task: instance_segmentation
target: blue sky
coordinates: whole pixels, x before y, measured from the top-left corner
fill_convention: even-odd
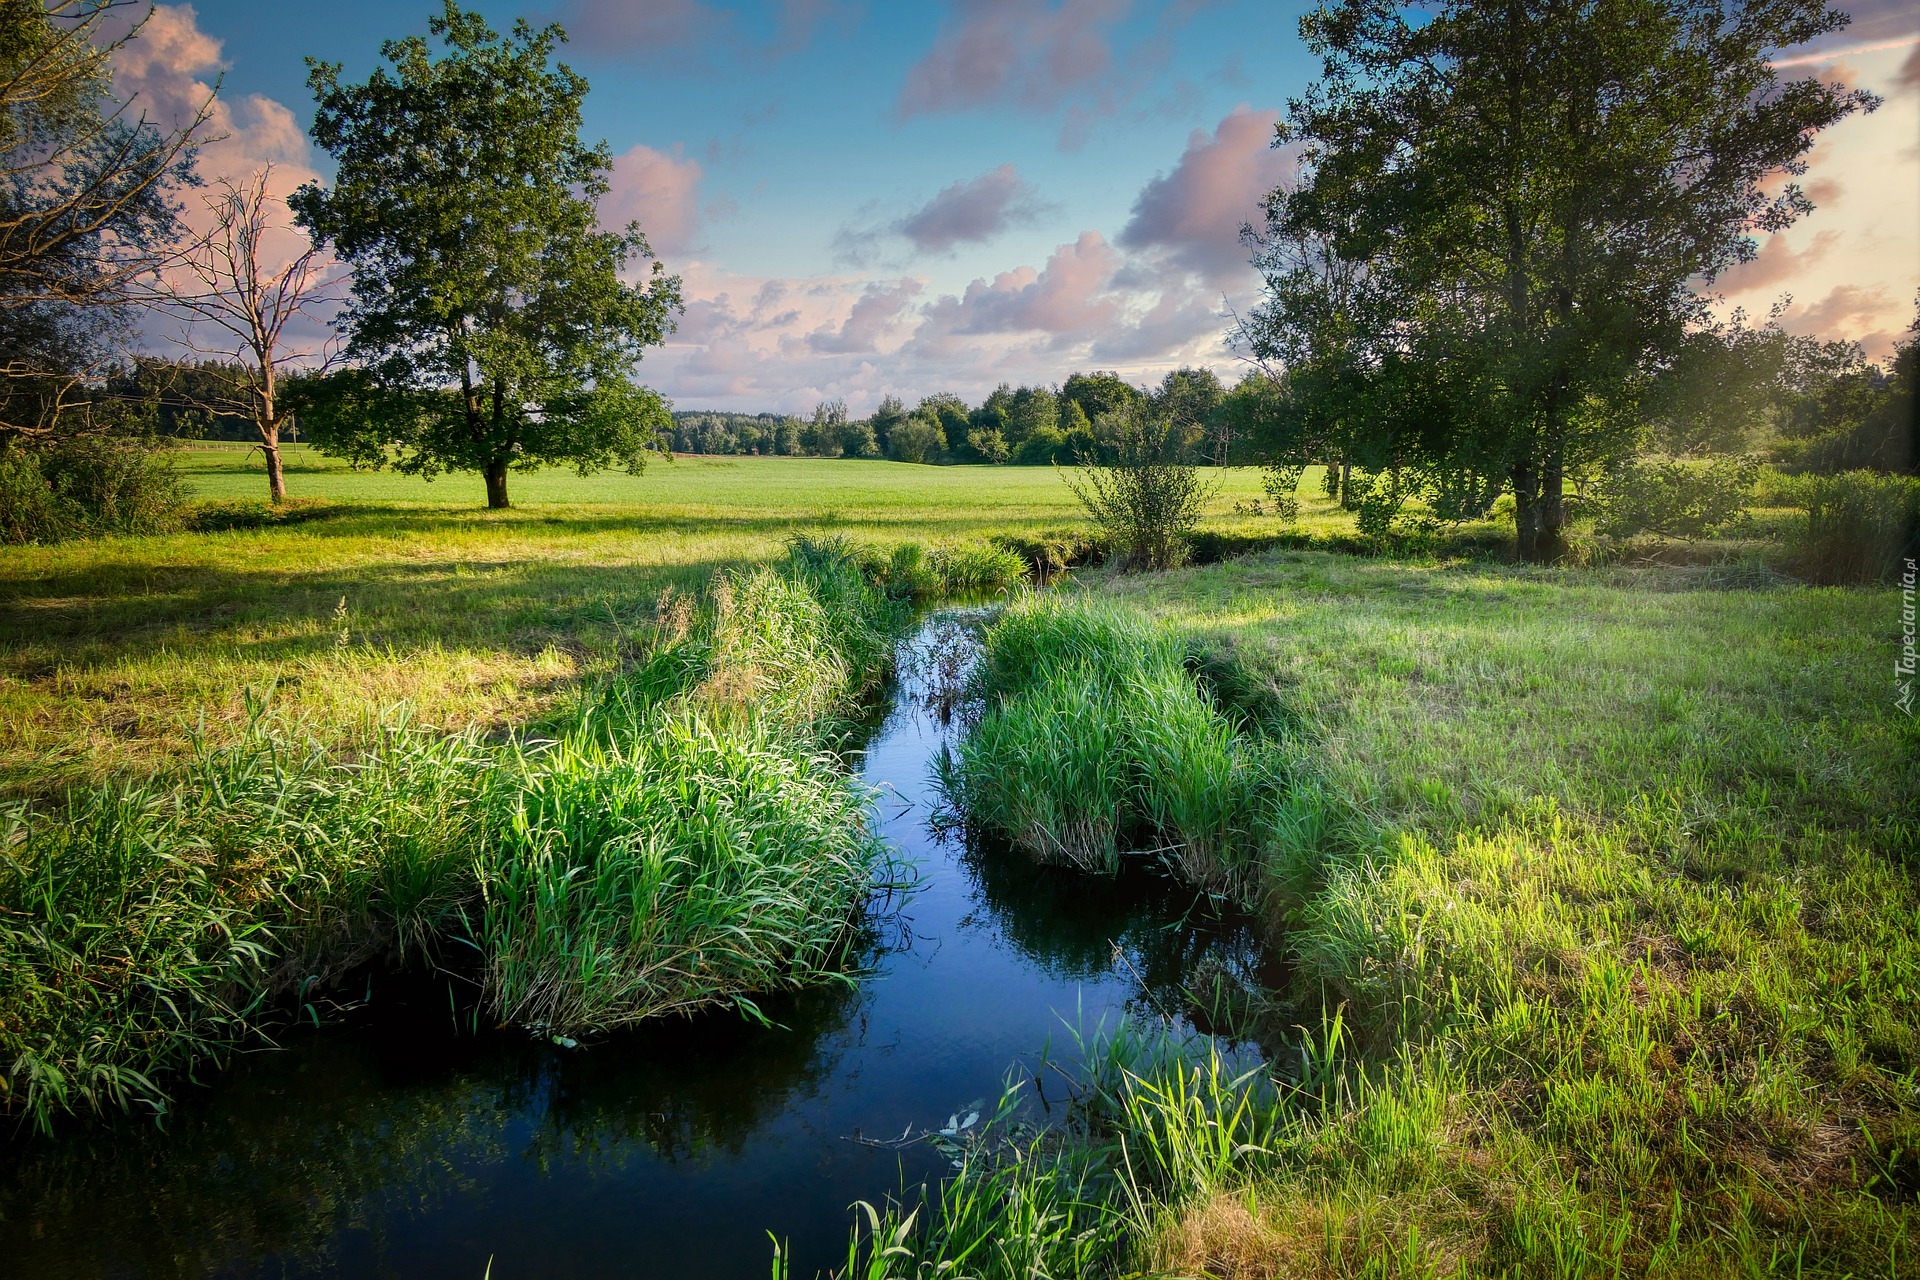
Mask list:
[[[1205,363],[1232,377],[1222,306],[1251,303],[1256,283],[1233,234],[1286,167],[1267,145],[1278,110],[1316,71],[1296,32],[1303,4],[1221,0],[870,0],[553,0],[544,12],[485,2],[477,7],[503,30],[518,15],[562,22],[573,38],[563,57],[592,82],[585,125],[619,157],[607,220],[638,217],[668,268],[684,276],[690,305],[680,333],[641,372],[683,406],[800,410],[833,395],[863,412],[889,391],[910,399],[942,389],[977,398],[999,381],[1058,381],[1074,368],[1110,367],[1143,382],[1180,363]],[[1827,207],[1782,238],[1728,292],[1754,310],[1791,291],[1790,321],[1887,348],[1909,318],[1920,275],[1920,124],[1916,21],[1906,6],[1878,1],[1814,57],[1864,47],[1829,64],[1889,96],[1880,114],[1836,129],[1815,164]],[[208,0],[161,9],[125,79],[161,105],[219,77],[227,138],[207,161],[238,170],[272,159],[285,182],[326,174],[325,159],[299,137],[312,114],[303,58],[339,61],[357,79],[375,67],[382,39],[425,30],[430,5],[346,0],[300,7]]]

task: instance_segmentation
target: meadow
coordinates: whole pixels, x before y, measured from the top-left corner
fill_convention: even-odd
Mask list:
[[[1257,909],[1292,968],[1244,1009],[1274,1053],[1272,1082],[1227,1079],[1214,1061],[1123,1037],[1096,1047],[1067,1136],[984,1144],[922,1216],[879,1210],[849,1266],[879,1277],[970,1257],[962,1273],[1274,1276],[1920,1275],[1920,730],[1894,703],[1897,591],[1804,584],[1762,539],[1561,568],[1514,565],[1475,542],[1364,557],[1335,551],[1352,527],[1306,480],[1297,544],[1154,575],[1087,570],[1006,610],[985,631],[978,721],[948,780],[958,808],[1032,856],[1101,872],[1150,847],[1192,881]],[[608,891],[567,899],[569,855],[610,841],[595,815],[610,808],[667,832],[675,820],[645,780],[675,769],[594,724],[688,736],[699,774],[769,801],[754,888],[711,866],[662,897],[697,934],[739,893],[767,893],[783,923],[767,937],[830,969],[842,933],[814,928],[821,904],[776,893],[782,879],[836,867],[826,899],[842,904],[883,855],[865,846],[806,847],[809,825],[844,827],[855,797],[736,712],[813,725],[883,668],[882,642],[838,621],[878,610],[839,569],[808,579],[810,546],[954,546],[1078,525],[1075,500],[1050,468],[923,468],[880,462],[685,457],[638,476],[515,475],[515,510],[480,511],[476,482],[352,472],[302,451],[288,468],[294,506],[269,516],[241,451],[196,448],[181,458],[212,531],[8,550],[0,564],[0,780],[39,802],[104,779],[185,778],[234,790],[188,759],[243,763],[261,720],[307,744],[295,788],[333,795],[337,760],[388,762],[358,775],[418,793],[387,826],[427,852],[336,864],[393,899],[392,869],[441,866],[436,812],[480,825],[497,1005],[537,1026],[595,1026],[644,1013],[666,935],[608,909],[649,873],[625,856],[589,859]],[[275,908],[274,929],[371,948],[469,889],[410,890],[413,916]],[[462,752],[491,763],[526,726],[558,727],[561,749],[510,766],[505,788],[471,804]],[[1249,509],[1258,475],[1227,472],[1203,529],[1244,539],[1282,531]],[[730,958],[739,980],[693,994],[723,1001],[785,979],[772,951]],[[752,592],[701,597],[717,573],[757,574]],[[763,576],[800,533],[794,580]],[[388,708],[411,705],[401,751]]]
[[[506,727],[539,718],[581,683],[610,673],[665,591],[697,592],[716,571],[771,559],[793,533],[843,532],[867,542],[943,544],[1001,532],[1036,532],[1080,522],[1077,504],[1052,468],[927,467],[878,461],[681,457],[636,475],[549,470],[512,476],[515,509],[490,513],[474,476],[428,479],[352,470],[302,446],[288,449],[286,469],[293,506],[277,519],[266,514],[262,465],[243,447],[181,449],[178,464],[196,498],[221,504],[229,530],[12,548],[0,553],[0,795],[33,793],[181,759],[197,732],[214,742],[233,741],[247,720],[246,689],[271,696],[276,712],[329,742],[348,742],[367,731],[367,712],[406,700],[417,722],[449,729]],[[1222,525],[1233,525],[1232,504],[1259,494],[1257,475],[1227,472],[1213,505]]]

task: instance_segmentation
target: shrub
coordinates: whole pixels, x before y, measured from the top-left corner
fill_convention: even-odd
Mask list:
[[[0,448],[0,499],[6,506],[0,517],[0,538],[9,543],[48,542],[99,534],[145,534],[171,532],[186,526],[190,508],[167,453],[127,439],[92,437],[65,441],[43,449]]]
[[[1806,513],[1797,533],[1799,543],[1796,552],[1800,570],[1815,581],[1831,583],[1863,583],[1884,580],[1899,574],[1904,558],[1915,554],[1916,534],[1920,532],[1920,477],[1854,471],[1831,476],[1791,476],[1780,486],[1790,502]]]
[[[1733,529],[1744,521],[1760,469],[1757,459],[1742,457],[1696,462],[1674,459],[1633,459],[1609,472],[1596,487],[1592,500],[1598,515],[1598,532],[1618,538],[1646,532],[1681,539],[1716,537]]]
[[[19,544],[56,541],[71,535],[78,525],[80,513],[53,489],[41,467],[38,454],[21,448],[0,448],[0,542]]]
[[[1102,416],[1101,427],[1112,443],[1111,458],[1090,462],[1069,485],[1120,554],[1124,566],[1137,571],[1175,568],[1188,559],[1191,538],[1212,488],[1196,467],[1185,460],[1175,429],[1131,405]]]
[[[945,443],[945,436],[938,422],[923,414],[917,413],[893,425],[888,434],[888,451],[895,460],[910,463],[923,463],[937,460]]]
[[[1012,460],[1019,465],[1042,466],[1057,462],[1065,456],[1067,449],[1067,438],[1058,428],[1043,426],[1035,429],[1020,443]]]
[[[1269,497],[1274,515],[1284,522],[1291,523],[1298,519],[1299,507],[1298,487],[1306,468],[1298,464],[1270,464],[1262,470],[1262,484]]]

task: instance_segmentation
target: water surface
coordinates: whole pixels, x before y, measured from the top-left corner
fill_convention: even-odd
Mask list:
[[[9,1277],[481,1277],[599,1277],[765,1277],[771,1256],[770,1232],[789,1243],[797,1277],[843,1259],[851,1204],[898,1194],[945,1170],[931,1146],[870,1144],[934,1129],[1000,1090],[1010,1070],[1032,1070],[1043,1047],[1071,1060],[1070,1026],[1112,1025],[1122,1015],[1188,1021],[1183,991],[1203,964],[1243,971],[1259,962],[1250,931],[1186,889],[1141,868],[1110,882],[1034,866],[1008,851],[975,848],[934,832],[932,762],[955,733],[942,692],[958,665],[954,624],[936,617],[912,641],[886,717],[868,741],[860,773],[879,790],[882,829],[920,879],[914,891],[877,912],[871,969],[857,983],[766,1003],[771,1028],[723,1012],[670,1021],[573,1050],[472,1026],[445,977],[377,976],[365,1007],[336,1026],[283,1036],[281,1049],[244,1055],[201,1090],[186,1089],[165,1131],[134,1121],[0,1147],[0,1274]]]

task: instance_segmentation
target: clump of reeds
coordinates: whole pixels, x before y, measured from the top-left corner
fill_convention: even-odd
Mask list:
[[[243,741],[228,750],[201,753],[178,779],[108,786],[76,794],[59,809],[35,813],[20,805],[0,815],[0,1104],[46,1125],[55,1113],[165,1106],[161,1076],[221,1055],[259,1030],[265,1004],[278,996],[298,996],[360,959],[423,947],[447,927],[470,884],[469,854],[492,752],[470,736],[428,735],[394,724],[357,761],[341,762],[297,734],[272,732],[258,716]]]
[[[850,566],[872,587],[894,600],[921,601],[984,596],[1025,582],[1033,572],[1030,564],[1017,550],[997,543],[965,542],[925,547],[917,543],[898,544],[890,550],[858,543],[843,534],[816,538],[801,534],[788,542],[794,563],[810,566],[824,561],[839,571]]]
[[[787,566],[720,577],[703,609],[670,606],[649,656],[558,721],[544,740],[495,743],[390,723],[357,758],[343,759],[261,715],[237,747],[200,753],[179,775],[75,793],[62,808],[0,810],[0,1110],[23,1112],[44,1128],[59,1114],[166,1105],[166,1076],[224,1056],[359,963],[427,959],[456,939],[479,949],[489,1010],[498,1018],[574,1035],[708,1003],[752,1008],[752,996],[825,979],[842,968],[883,849],[870,831],[867,794],[822,747],[825,722],[845,714],[886,675],[908,608],[872,585],[849,555],[797,547]]]
[[[868,822],[868,795],[854,781],[772,725],[751,723],[722,732],[693,710],[659,709],[610,736],[580,734],[516,761],[480,865],[479,945],[486,958],[486,999],[500,1019],[573,1036],[708,1005],[732,1003],[753,1014],[752,995],[799,987],[837,969],[884,850]]]
[[[985,704],[976,723],[942,773],[948,796],[966,821],[1000,833],[1036,858],[1111,873],[1125,851],[1158,853],[1194,882],[1216,890],[1239,887],[1264,840],[1266,819],[1286,792],[1280,754],[1258,734],[1243,733],[1208,699],[1185,666],[1185,650],[1176,639],[1140,619],[1077,600],[1030,596],[1011,604],[986,632],[975,681]]]

